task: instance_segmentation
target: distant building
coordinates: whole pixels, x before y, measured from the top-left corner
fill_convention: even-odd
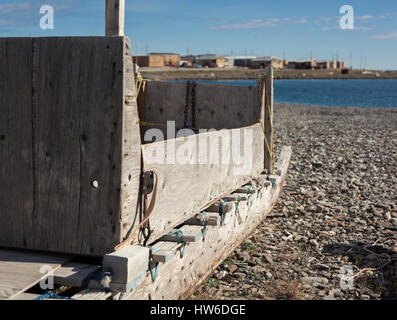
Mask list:
[[[268,66],[270,66],[274,68],[275,69],[279,69],[284,67],[284,60],[273,57],[257,57],[251,61],[252,68],[261,69],[259,68],[264,68]]]
[[[202,67],[219,68],[223,68],[228,65],[227,64],[228,58],[219,55],[213,54],[206,54],[202,55],[197,55],[195,63],[201,65]]]
[[[252,60],[256,58],[255,56],[248,57],[246,56],[236,56],[238,57],[234,57],[234,66],[237,67],[251,67],[252,65]]]
[[[151,53],[147,55],[135,56],[133,56],[133,61],[140,67],[157,67],[172,66],[176,66],[180,60],[180,56],[179,54],[167,53]]]
[[[224,68],[233,68],[234,66],[234,58],[229,56],[225,56]]]
[[[187,61],[191,63],[195,63],[196,59],[196,56],[194,55],[189,55],[185,56],[182,56],[181,59],[183,61]]]
[[[275,69],[277,69],[284,68],[285,66],[285,60],[279,59],[274,57],[270,57],[268,60],[270,65]]]
[[[288,68],[291,69],[308,70],[312,69],[317,68],[317,62],[314,58],[313,60],[309,60],[293,61],[289,61],[288,64]]]
[[[317,68],[320,69],[331,69],[331,62],[329,61],[322,61],[317,63]]]
[[[175,53],[149,53],[148,55],[151,57],[160,57],[162,58],[164,62],[164,66],[170,66],[175,67],[181,59],[180,55]]]
[[[133,56],[133,60],[135,64],[136,64],[140,67],[164,67],[164,60],[162,56],[156,56],[143,55],[139,56]]]
[[[342,61],[337,61],[336,64],[336,69],[341,69],[339,70],[345,69],[345,63]]]
[[[341,61],[322,61],[317,63],[317,69],[327,69],[334,70],[338,69],[341,70],[345,68],[345,62]]]

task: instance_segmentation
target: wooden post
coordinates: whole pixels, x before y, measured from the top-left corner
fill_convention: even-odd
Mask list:
[[[124,30],[125,8],[125,0],[106,0],[106,36],[124,36]]]
[[[265,135],[266,138],[264,142],[265,153],[264,154],[264,168],[268,173],[272,173],[274,166],[274,161],[273,156],[274,152],[273,137],[273,132],[272,128],[273,122],[273,105],[274,101],[273,78],[274,75],[273,68],[270,66],[265,69],[265,78],[257,82],[257,86],[259,87],[259,93],[261,110],[260,113],[260,118],[264,127]]]

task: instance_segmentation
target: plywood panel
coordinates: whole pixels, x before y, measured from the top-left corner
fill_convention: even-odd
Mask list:
[[[67,37],[12,39],[0,39],[0,105],[2,114],[0,118],[0,176],[0,246],[34,249],[100,256],[113,250],[137,219],[140,187],[139,182],[141,167],[141,150],[139,126],[130,44],[128,38],[116,37]]]
[[[120,238],[119,221],[122,123],[123,117],[123,48],[124,42],[122,37],[90,37],[88,38],[39,38],[37,48],[38,52],[37,85],[38,104],[36,129],[37,179],[37,207],[35,221],[35,238],[34,249],[49,250],[86,254],[103,254]]]
[[[168,151],[166,163],[154,162],[154,157],[160,153],[155,150],[165,150],[171,146],[168,140],[143,146],[144,171],[154,171],[158,177],[156,201],[150,220],[152,232],[151,240],[156,239],[172,227],[188,219],[206,207],[210,203],[241,186],[253,177],[259,175],[263,170],[263,159],[264,155],[263,142],[263,133],[259,123],[255,125],[240,129],[226,130],[200,134],[174,140],[175,144],[175,154],[183,154],[183,150],[190,148],[199,152],[200,145],[204,146],[203,141],[207,141],[207,148],[202,147],[207,153],[207,161],[203,158],[196,158],[197,162],[183,162],[179,160],[173,162],[170,157],[172,153]],[[226,148],[224,154],[230,155],[232,151],[238,153],[247,161],[251,159],[247,164],[248,171],[240,172],[235,169],[242,168],[235,159],[228,164],[222,162],[222,146]],[[219,148],[217,153],[211,146],[211,141],[225,141],[218,144]],[[251,134],[252,138],[251,143],[243,143],[244,134]],[[226,137],[233,137],[238,137],[238,143],[232,147],[232,139],[228,141]],[[213,159],[217,154],[219,162],[208,160]]]
[[[145,109],[141,112],[142,120],[149,122],[161,124],[166,124],[167,121],[175,121],[176,128],[184,128],[184,111],[186,103],[186,84],[182,82],[169,82],[151,81],[147,83],[146,88],[143,94],[145,94],[144,100],[145,104]],[[167,132],[162,127],[155,127],[162,130],[165,134]],[[145,125],[145,129],[149,129],[153,127]]]
[[[260,105],[258,104],[256,87],[248,86],[221,85],[203,84],[197,84],[196,93],[196,124],[198,128],[218,129],[224,129],[239,128],[249,126],[257,123],[259,119]]]
[[[18,39],[12,38],[6,39],[0,38],[0,245],[24,247],[33,241],[34,197],[34,183],[32,155],[32,146],[34,142],[32,132],[32,39]]]
[[[188,108],[188,117],[187,126],[203,129],[230,129],[239,128],[252,125],[258,122],[260,114],[260,102],[258,98],[258,88],[250,86],[218,85],[197,83],[195,91],[195,103],[193,104],[191,94],[188,94],[189,99]],[[164,124],[168,121],[175,121],[177,128],[183,128],[185,124],[184,120],[185,116],[186,96],[186,82],[169,82],[149,81],[145,93],[145,103],[146,107],[143,119],[148,122]],[[193,105],[195,110],[195,125],[193,125]],[[157,127],[160,129],[166,131],[161,127]]]

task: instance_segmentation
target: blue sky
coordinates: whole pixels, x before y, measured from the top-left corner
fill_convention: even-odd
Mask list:
[[[126,0],[126,35],[131,38],[135,51],[141,54],[158,51],[177,52],[185,55],[189,47],[189,53],[197,54],[210,52],[231,55],[271,55],[293,59],[309,58],[311,53],[314,58],[329,59],[337,55],[348,63],[351,52],[354,67],[360,67],[361,57],[366,57],[367,68],[389,69],[397,70],[397,0],[357,0],[351,1],[315,0],[260,0],[235,1],[213,0],[188,1],[176,0]],[[41,36],[84,36],[104,34],[104,20],[105,0],[0,0],[0,37]],[[55,10],[55,29],[43,31],[39,27],[39,7],[44,4],[52,5]],[[355,11],[355,30],[340,30],[339,25],[339,10],[342,5],[352,5]]]

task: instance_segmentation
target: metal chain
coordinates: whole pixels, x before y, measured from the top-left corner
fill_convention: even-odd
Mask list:
[[[196,126],[196,89],[197,83],[194,81],[192,85],[192,119],[192,128],[195,128]]]
[[[189,108],[190,102],[190,91],[191,83],[192,82],[188,81],[186,83],[186,100],[184,112],[184,128],[186,128],[188,123]]]

